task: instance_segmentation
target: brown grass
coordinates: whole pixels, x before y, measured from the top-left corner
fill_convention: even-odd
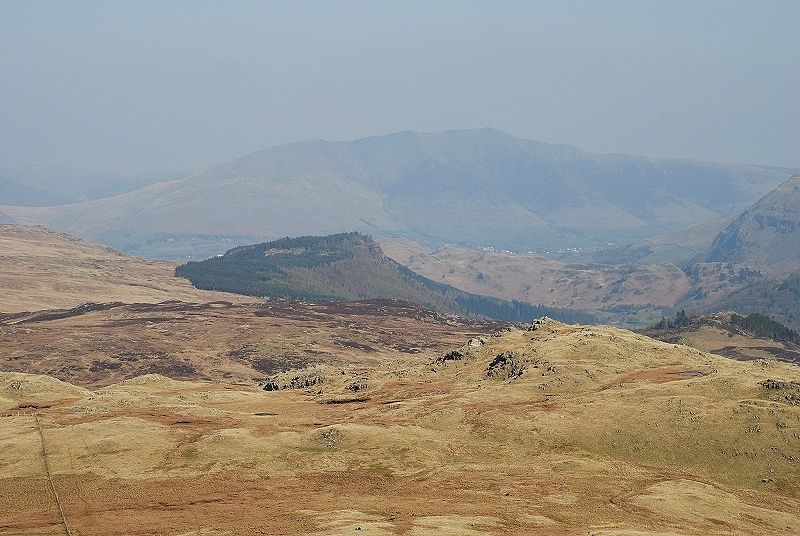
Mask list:
[[[157,302],[169,300],[182,300],[192,302],[212,301],[222,299],[235,302],[253,302],[249,298],[194,289],[189,282],[174,276],[175,263],[157,262],[123,255],[111,249],[85,242],[69,235],[38,226],[1,224],[0,231],[0,312],[35,311],[45,309],[70,308],[88,302]]]
[[[10,416],[0,417],[0,534],[57,534],[55,513],[44,483],[35,427],[30,414],[13,412],[23,401],[37,404],[48,441],[49,462],[74,534],[134,535],[377,534],[598,534],[623,536],[757,534],[794,535],[799,524],[800,406],[791,403],[792,388],[766,389],[759,383],[765,378],[800,381],[798,368],[774,362],[737,362],[683,346],[663,343],[622,330],[548,323],[534,331],[515,329],[487,339],[482,347],[466,349],[462,360],[434,366],[432,356],[412,354],[404,361],[379,362],[359,370],[331,361],[326,382],[311,389],[266,392],[242,386],[176,381],[152,375],[89,391],[40,376],[0,373],[0,410]],[[486,369],[497,354],[511,351],[524,370],[516,379],[487,378]],[[345,388],[359,377],[369,385],[354,404],[330,404],[326,401],[355,396]],[[707,373],[701,377],[674,374],[697,369]]]

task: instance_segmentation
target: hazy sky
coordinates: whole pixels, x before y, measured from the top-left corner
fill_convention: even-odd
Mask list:
[[[489,126],[529,139],[573,144],[595,152],[621,152],[800,167],[800,1],[782,1],[537,2],[395,1],[330,2],[164,1],[26,1],[0,1],[0,167],[43,163],[85,168],[194,170],[272,145],[314,138],[348,139],[403,130],[432,131]]]

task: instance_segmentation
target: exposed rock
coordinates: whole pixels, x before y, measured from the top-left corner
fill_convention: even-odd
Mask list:
[[[275,380],[268,380],[266,384],[264,385],[263,390],[268,391],[278,391],[280,388],[278,384]]]
[[[263,388],[266,391],[275,391],[289,389],[303,389],[324,383],[325,380],[324,369],[317,367],[312,368],[296,370],[268,378]]]
[[[771,379],[766,379],[759,383],[764,389],[777,391],[778,399],[793,405],[800,405],[800,382],[794,381],[787,381]]]
[[[800,391],[800,383],[792,381],[792,382],[771,379],[767,379],[759,383],[766,389],[779,389],[794,388]]]
[[[486,341],[486,339],[482,337],[475,337],[471,339],[468,342],[467,346],[471,348],[475,348],[480,347],[484,345]]]
[[[336,448],[343,439],[345,435],[337,428],[328,428],[319,432],[319,439],[324,446],[331,449]]]
[[[362,391],[368,389],[369,385],[365,379],[358,379],[351,384],[347,386],[347,389],[353,392],[357,392]]]
[[[463,360],[464,354],[456,349],[452,351],[448,352],[441,356],[436,359],[436,364],[443,364],[449,361],[454,361]]]
[[[513,351],[507,351],[496,356],[489,366],[486,373],[489,378],[514,379],[520,377],[524,370],[524,366],[515,355]]]
[[[295,389],[302,389],[307,388],[324,383],[324,378],[322,375],[314,373],[304,373],[299,375],[298,375],[291,378],[288,388]]]

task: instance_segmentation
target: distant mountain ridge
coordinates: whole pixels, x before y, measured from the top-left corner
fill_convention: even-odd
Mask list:
[[[343,233],[327,236],[304,236],[233,248],[223,255],[203,261],[186,263],[176,269],[176,275],[190,280],[195,287],[206,290],[220,290],[253,296],[323,302],[359,300],[380,298],[410,301],[435,310],[462,315],[474,315],[509,321],[528,321],[544,315],[571,321],[592,322],[591,315],[565,309],[544,307],[515,301],[509,301],[468,293],[423,277],[385,256],[377,243],[368,236],[358,233]]]
[[[382,236],[408,236],[427,243],[454,243],[470,246],[492,245],[517,249],[548,247],[575,235],[591,244],[648,237],[665,231],[711,220],[746,207],[787,178],[786,172],[755,166],[742,166],[614,154],[597,155],[566,145],[548,144],[522,139],[489,128],[432,133],[405,132],[344,142],[310,141],[265,149],[181,179],[154,184],[113,197],[61,207],[38,208],[0,207],[22,223],[43,223],[120,247],[124,237],[162,234],[273,237],[328,234],[354,230]]]
[[[61,205],[111,197],[129,192],[160,182],[185,176],[185,173],[129,172],[82,170],[56,166],[37,165],[4,169],[0,169],[0,205],[23,206],[37,206],[44,207]]]
[[[69,202],[69,199],[60,195],[44,191],[2,176],[0,176],[0,204],[7,205],[30,206],[45,206],[63,204]]]

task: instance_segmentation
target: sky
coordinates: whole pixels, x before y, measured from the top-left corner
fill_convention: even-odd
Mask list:
[[[595,152],[613,152],[800,167],[800,3],[796,1],[508,1],[216,1],[73,1],[0,0],[0,168],[44,164],[86,169],[195,171],[268,146],[311,139],[343,140],[406,130],[433,131],[490,126],[514,135],[539,141],[570,144]]]

